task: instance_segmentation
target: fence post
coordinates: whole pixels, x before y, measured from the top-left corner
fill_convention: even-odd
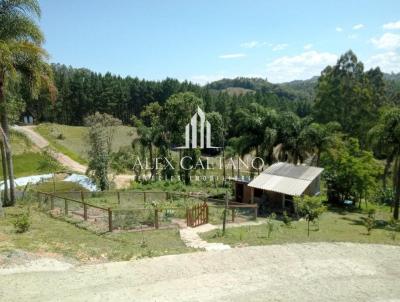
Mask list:
[[[235,208],[232,208],[232,222],[236,221],[235,220]]]
[[[64,199],[65,207],[64,215],[67,216],[68,216],[68,203],[67,199]]]
[[[86,221],[88,218],[87,207],[86,203],[82,204],[84,205],[84,220]]]
[[[254,207],[254,219],[257,220],[258,210],[258,206]]]
[[[143,196],[144,206],[146,203],[146,192],[143,192]]]
[[[120,193],[118,190],[117,192],[118,204],[120,204]]]
[[[154,221],[155,219],[154,223],[155,221],[154,225],[155,223],[155,229],[158,229],[159,228],[158,213],[158,208],[156,208],[155,211],[155,216]]]
[[[51,195],[50,205],[50,209],[53,210],[54,210],[54,197],[55,196]]]
[[[186,207],[186,220],[187,226],[190,226],[189,221],[189,208]]]
[[[209,221],[209,208],[206,202],[205,206],[206,204],[206,223],[210,222]]]
[[[108,214],[109,228],[109,232],[112,232],[113,231],[113,227],[112,214],[112,209],[110,208],[108,208]]]
[[[37,196],[39,208],[40,210],[42,207],[41,197],[39,192],[37,192]]]
[[[84,194],[82,190],[80,191],[81,197],[81,201],[84,202]]]

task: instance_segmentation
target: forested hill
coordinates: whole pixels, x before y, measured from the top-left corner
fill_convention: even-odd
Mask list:
[[[303,81],[295,81],[279,84],[272,84],[265,79],[257,78],[246,78],[224,79],[202,86],[185,81],[181,82],[175,79],[168,78],[162,81],[151,81],[128,77],[124,78],[110,73],[102,74],[85,69],[79,69],[57,64],[52,65],[55,83],[58,93],[55,101],[51,102],[48,93],[42,92],[38,100],[34,100],[22,92],[21,99],[25,100],[27,111],[31,113],[38,122],[50,121],[64,124],[77,125],[82,124],[85,117],[97,111],[111,114],[120,119],[125,123],[129,123],[133,115],[138,116],[146,105],[153,102],[158,102],[162,105],[171,95],[181,92],[192,92],[203,99],[206,112],[216,111],[222,114],[253,102],[279,110],[294,111],[300,116],[304,116],[310,113],[315,96],[315,87],[318,81],[318,77]],[[385,74],[386,90],[390,99],[398,96],[400,89],[400,74]]]

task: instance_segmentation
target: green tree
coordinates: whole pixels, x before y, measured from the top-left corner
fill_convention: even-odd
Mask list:
[[[88,173],[93,173],[94,178],[99,185],[102,191],[109,188],[108,170],[111,151],[112,151],[112,142],[116,127],[121,124],[121,121],[105,113],[103,115],[97,112],[93,115],[89,116],[84,121],[89,128],[88,135],[90,148],[88,154],[89,156]]]
[[[335,136],[333,145],[325,152],[321,158],[322,165],[325,169],[323,175],[327,186],[328,200],[331,202],[339,202],[347,199],[351,199],[360,204],[363,197],[366,201],[369,195],[375,191],[377,184],[377,178],[380,174],[381,168],[378,162],[373,157],[372,152],[364,151],[360,147],[357,139],[352,138],[344,140],[339,136]]]
[[[394,108],[384,112],[381,116],[380,121],[375,127],[371,129],[370,134],[374,139],[375,148],[377,144],[386,151],[387,161],[385,169],[385,174],[393,161],[394,162],[393,177],[393,189],[395,193],[394,208],[393,216],[395,220],[399,219],[400,195],[400,108]]]
[[[364,65],[359,61],[354,53],[350,50],[341,56],[335,66],[329,66],[325,68],[320,77],[316,89],[317,93],[313,110],[313,114],[317,122],[323,123],[334,122],[338,122],[344,131],[354,137],[358,138],[363,146],[365,145],[366,135],[367,132],[377,120],[378,116],[378,110],[385,102],[383,76],[379,69],[375,69],[364,73]]]
[[[298,196],[294,197],[294,201],[297,213],[306,219],[307,223],[307,234],[309,237],[310,229],[310,222],[314,223],[318,220],[322,213],[326,211],[326,207],[322,204],[322,198],[319,196],[310,196],[304,195],[306,196]]]
[[[44,40],[43,35],[35,21],[36,18],[39,18],[41,13],[38,1],[34,0],[0,0],[0,116],[1,124],[6,136],[9,136],[9,125],[7,109],[7,103],[5,89],[7,82],[13,80],[17,76],[21,77],[22,83],[28,83],[30,93],[37,98],[41,87],[47,86],[53,91],[50,68],[46,61],[47,55],[42,46]],[[15,202],[14,177],[11,148],[6,148],[4,165],[7,165],[7,169],[10,186],[10,201],[6,203],[12,206]]]

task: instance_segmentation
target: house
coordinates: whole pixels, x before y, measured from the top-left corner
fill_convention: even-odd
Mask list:
[[[320,194],[320,179],[323,168],[301,165],[296,165],[282,162],[278,162],[268,167],[267,169],[250,181],[240,180],[235,180],[235,196],[236,202],[247,203],[258,203],[260,207],[260,211],[273,212],[293,211],[293,197],[306,194],[311,196]]]

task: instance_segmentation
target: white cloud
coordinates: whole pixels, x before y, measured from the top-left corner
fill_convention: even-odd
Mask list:
[[[326,52],[319,52],[312,50],[313,51],[308,51],[295,56],[284,56],[276,59],[267,65],[267,78],[272,82],[285,82],[300,79],[307,79],[319,74],[327,65],[335,64],[337,60],[337,55]]]
[[[400,54],[397,53],[393,51],[389,51],[389,52],[379,54],[371,56],[366,62],[367,69],[368,68],[380,67],[381,70],[388,73],[393,72],[398,73],[396,72],[400,72]]]
[[[374,38],[370,40],[376,47],[380,49],[384,49],[393,50],[400,47],[400,35],[391,33],[385,33],[379,38]]]
[[[338,32],[342,32],[343,30],[343,28],[341,27],[336,27],[335,31],[336,30]]]
[[[266,42],[254,41],[248,41],[250,42],[245,42],[239,45],[243,48],[253,48],[265,45],[267,44]]]
[[[364,28],[364,24],[357,24],[353,26],[353,30],[358,30]]]
[[[305,45],[304,46],[305,51],[306,50],[310,50],[313,46],[313,44],[307,44]]]
[[[241,58],[246,56],[246,54],[240,53],[235,53],[231,54],[224,54],[219,56],[219,58],[224,59],[234,59]]]
[[[284,50],[288,45],[289,44],[281,43],[283,44],[278,44],[274,45],[272,49],[273,51],[277,51]]]
[[[383,29],[391,30],[400,29],[400,20],[396,22],[385,23],[387,24],[382,25]]]

